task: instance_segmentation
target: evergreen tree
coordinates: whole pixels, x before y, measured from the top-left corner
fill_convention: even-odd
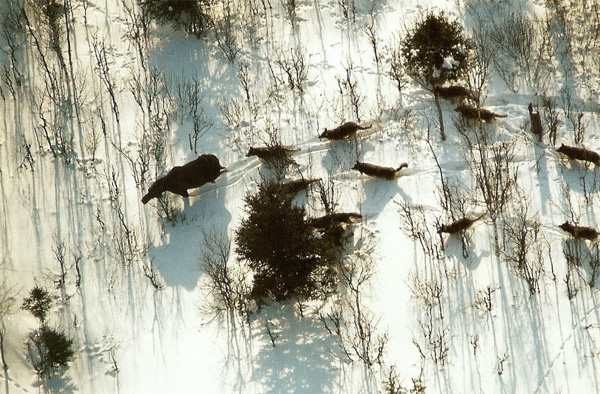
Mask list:
[[[59,368],[66,365],[70,361],[74,354],[72,347],[73,341],[67,338],[65,334],[47,326],[43,326],[38,330],[33,331],[29,335],[29,356],[32,364],[37,373],[47,377],[51,376],[55,369]]]
[[[57,368],[64,366],[69,362],[74,353],[72,347],[73,341],[67,338],[65,334],[47,326],[46,323],[46,316],[51,307],[52,299],[48,291],[36,285],[30,292],[28,297],[23,302],[22,309],[30,311],[34,316],[40,320],[40,328],[31,332],[30,333],[26,344],[28,349],[27,356],[36,372],[40,375],[46,377],[50,377]]]
[[[471,46],[470,41],[463,36],[462,27],[457,21],[449,21],[444,13],[436,14],[430,12],[411,30],[402,42],[401,48],[405,62],[405,68],[410,76],[434,94],[435,102],[438,112],[440,132],[442,140],[445,140],[445,136],[443,116],[438,94],[436,92],[435,87],[440,86],[449,81],[454,81],[460,78],[467,68],[468,52]]]
[[[402,42],[402,52],[405,59],[405,67],[411,76],[429,87],[456,80],[466,71],[468,51],[471,46],[470,42],[463,34],[462,26],[456,21],[450,21],[443,12],[439,14],[430,12],[411,30]]]
[[[177,29],[182,29],[187,33],[199,37],[208,29],[209,19],[206,9],[209,5],[208,0],[146,0],[141,2],[144,9],[151,18],[162,24],[170,24]]]
[[[248,217],[244,219],[236,232],[237,253],[240,259],[247,261],[254,274],[251,297],[261,304],[268,299],[275,301],[284,301],[291,298],[306,299],[318,298],[333,291],[337,283],[334,270],[332,268],[334,260],[330,257],[332,253],[326,253],[331,246],[315,234],[311,226],[307,223],[305,209],[294,205],[291,197],[281,192],[280,184],[268,183],[260,186],[258,193],[247,196],[245,200]]]
[[[22,309],[30,311],[32,315],[39,319],[42,325],[44,324],[47,313],[51,307],[52,301],[50,294],[44,289],[36,285],[30,292],[29,297],[24,300],[22,307]]]

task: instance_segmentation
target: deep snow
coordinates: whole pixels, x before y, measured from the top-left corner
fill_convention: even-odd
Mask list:
[[[81,114],[65,116],[63,130],[74,138],[70,162],[52,155],[43,137],[38,107],[47,93],[37,50],[29,38],[17,53],[23,82],[13,97],[3,81],[0,145],[0,252],[2,289],[12,296],[13,311],[2,318],[8,374],[1,373],[5,392],[174,393],[384,392],[384,372],[393,364],[403,386],[410,388],[420,374],[427,393],[590,393],[598,391],[600,320],[598,289],[587,286],[588,266],[579,267],[574,281],[579,291],[573,299],[567,298],[565,247],[567,236],[557,226],[569,218],[565,187],[582,225],[597,226],[597,169],[564,160],[546,140],[539,144],[529,132],[527,103],[541,103],[536,93],[547,93],[561,101],[561,86],[571,87],[587,126],[584,146],[599,151],[597,74],[582,75],[577,52],[570,60],[556,55],[547,91],[524,85],[513,93],[495,71],[491,76],[484,107],[509,116],[488,127],[499,138],[517,142],[513,168],[518,168],[520,184],[530,202],[530,214],[538,214],[546,246],[539,294],[531,296],[524,280],[495,255],[491,222],[486,218],[469,229],[469,257],[463,257],[459,238],[447,237],[443,260],[429,259],[405,231],[401,201],[422,209],[432,227],[436,218],[449,219],[438,202],[439,173],[424,137],[427,119],[437,121],[433,97],[411,82],[401,97],[386,73],[388,53],[422,10],[443,10],[471,29],[476,21],[467,8],[520,11],[544,16],[554,6],[543,2],[511,1],[502,6],[480,1],[376,1],[375,11],[380,62],[376,64],[365,26],[369,21],[370,1],[298,1],[294,26],[281,2],[274,1],[254,14],[234,3],[239,51],[233,63],[228,62],[211,33],[200,40],[166,26],[152,26],[144,59],[129,38],[131,1],[73,2],[72,70],[75,82],[69,85],[69,99],[78,101]],[[373,315],[377,333],[389,335],[382,366],[348,362],[314,313],[300,317],[293,305],[267,307],[247,325],[236,319],[211,320],[201,312],[209,302],[199,261],[206,233],[232,234],[244,215],[243,199],[268,171],[257,158],[245,158],[248,147],[269,141],[265,130],[280,130],[282,143],[300,147],[290,178],[308,176],[334,179],[340,211],[361,211],[365,220],[354,228],[356,243],[362,236],[372,248],[373,274],[361,292],[365,306]],[[197,83],[208,131],[198,139],[198,153],[215,153],[229,171],[210,184],[193,191],[189,200],[172,197],[179,218],[173,225],[158,217],[156,200],[144,206],[140,198],[158,174],[197,157],[188,144],[193,121],[160,100],[166,94],[159,89],[142,100],[159,99],[152,112],[167,132],[165,167],[148,171],[145,185],[139,188],[126,153],[132,158],[143,144],[142,131],[152,120],[137,102],[131,88],[143,70],[155,70],[166,84],[173,100],[178,82]],[[49,320],[74,340],[75,357],[67,370],[47,383],[39,381],[25,358],[23,342],[37,322],[18,306],[35,283],[50,289],[57,298]],[[431,139],[445,176],[474,191],[473,182],[461,137],[454,126],[454,103],[442,102],[448,139],[441,142],[434,126]],[[449,349],[445,365],[433,363],[422,332],[429,308],[419,296],[418,284],[439,283],[444,288],[432,316],[433,333],[444,333]],[[274,59],[300,51],[309,66],[303,92],[292,91]],[[373,180],[349,169],[357,159],[390,167],[408,161],[410,167],[394,181]],[[352,119],[374,127],[351,141],[329,142],[317,139],[319,132]],[[101,79],[93,43],[104,45],[106,62],[120,113],[117,122],[106,81]],[[573,144],[573,128],[559,108],[558,143]],[[54,253],[63,243],[68,269],[64,286],[54,286],[60,272]],[[360,100],[358,120],[344,87],[348,69]],[[296,197],[315,217],[323,212],[314,195]],[[489,285],[493,309],[486,313],[473,306]],[[165,288],[155,290],[142,269],[152,264]],[[247,67],[250,103],[240,82],[239,66]],[[355,18],[344,18],[342,3],[356,5]],[[1,62],[9,65],[7,41],[3,36]],[[279,335],[273,348],[264,326],[268,325]],[[593,199],[587,205],[581,180],[584,176]],[[88,148],[93,133],[99,137],[94,158]],[[82,281],[77,288],[74,263],[78,258]],[[428,355],[423,365],[415,341]],[[483,205],[472,205],[470,213],[484,212]],[[22,145],[31,143],[31,161]],[[136,243],[125,244],[125,230]],[[275,87],[272,72],[281,78]]]

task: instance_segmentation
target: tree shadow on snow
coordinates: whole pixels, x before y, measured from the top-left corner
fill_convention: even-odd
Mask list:
[[[295,315],[292,307],[284,306],[281,310],[270,313],[266,311],[260,321],[262,326],[254,332],[264,344],[258,352],[254,362],[254,376],[265,388],[264,393],[319,393],[331,391],[331,387],[337,376],[336,366],[338,361],[334,353],[337,346],[333,337],[324,330],[318,320],[310,316],[300,318]],[[267,325],[275,337],[275,347],[272,346],[270,338],[267,332]],[[269,314],[274,317],[269,318]]]
[[[162,245],[150,247],[149,254],[155,262],[155,266],[167,286],[181,286],[188,290],[194,290],[201,275],[199,256],[203,245],[202,238],[207,233],[214,232],[215,228],[226,229],[232,217],[230,213],[225,206],[225,198],[226,190],[217,186],[201,189],[188,199],[184,199],[184,207],[183,211],[185,215],[184,223],[179,223],[174,225],[166,224],[164,228],[164,233],[162,239]]]
[[[46,380],[40,381],[38,382],[40,389],[40,391],[46,394],[67,394],[79,392],[79,390],[73,383],[71,378],[65,375],[65,373],[68,368],[63,368],[58,374]]]

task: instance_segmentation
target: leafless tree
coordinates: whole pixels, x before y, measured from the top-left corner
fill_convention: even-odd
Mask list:
[[[0,281],[0,360],[2,363],[5,379],[8,379],[8,365],[5,353],[5,342],[6,328],[4,324],[4,319],[14,312],[14,301],[16,293],[14,287],[7,281],[7,275],[3,275]],[[7,264],[8,260],[6,258],[0,261],[0,268],[4,273],[8,272]]]
[[[112,248],[116,258],[125,266],[129,266],[138,261],[146,254],[148,246],[140,237],[139,233],[129,221],[126,216],[122,200],[122,183],[118,174],[113,167],[106,176],[109,193],[109,200],[111,208],[113,225],[112,228]]]
[[[502,225],[503,241],[503,257],[508,262],[518,275],[527,281],[529,291],[532,296],[540,292],[539,281],[544,276],[544,270],[543,265],[546,246],[541,230],[541,224],[537,215],[533,215],[529,212],[530,208],[527,199],[521,194],[517,204],[512,207],[510,215],[505,215]]]
[[[141,69],[144,71],[148,71],[147,58],[147,53],[149,44],[149,35],[151,20],[147,12],[139,12],[142,10],[135,6],[133,2],[129,3],[129,0],[121,0],[122,5],[125,12],[125,21],[127,29],[125,36],[133,47],[135,52],[137,55],[137,60]]]
[[[503,356],[501,357],[497,357],[496,370],[496,372],[499,374],[497,375],[502,375],[504,371],[504,364],[507,360],[508,361],[509,356],[507,352],[504,352]]]
[[[542,99],[543,116],[544,122],[548,131],[550,143],[554,146],[556,145],[557,134],[560,123],[556,100],[552,97],[544,94],[541,99]]]
[[[96,36],[92,36],[92,46],[96,62],[98,76],[108,92],[111,102],[111,108],[117,122],[118,123],[120,119],[120,112],[116,94],[115,93],[115,84],[109,66],[109,62],[107,56],[107,50],[104,42],[98,40]]]
[[[235,21],[235,15],[231,8],[230,2],[222,2],[223,9],[219,11],[219,16],[213,14],[213,19],[215,35],[218,46],[222,51],[226,58],[230,63],[234,62],[240,50],[239,38],[237,34],[238,29],[234,23]]]
[[[225,99],[218,104],[219,113],[221,117],[223,122],[231,129],[235,129],[239,127],[245,123],[247,119],[246,113],[243,108],[243,103],[238,100],[234,98],[229,99]]]
[[[305,55],[299,48],[295,50],[290,50],[289,55],[282,51],[276,51],[276,58],[275,62],[288,86],[292,91],[296,90],[303,94],[304,90],[304,85],[308,77],[308,63],[306,62]]]
[[[356,7],[355,0],[338,0],[338,4],[340,7],[342,14],[345,19],[350,20],[354,22],[356,18]]]
[[[294,27],[297,26],[297,16],[296,12],[297,6],[297,1],[295,0],[283,0],[284,5],[287,12],[288,16],[290,22]]]
[[[353,65],[350,60],[345,70],[346,73],[344,78],[337,77],[338,85],[340,90],[340,94],[346,99],[347,99],[353,111],[353,115],[359,123],[361,121],[360,110],[360,105],[364,102],[365,98],[360,92],[358,86],[358,81],[354,78],[353,73]]]
[[[402,60],[402,53],[400,47],[399,40],[395,39],[392,44],[391,48],[388,49],[387,62],[389,67],[387,73],[388,77],[394,81],[401,99],[402,99],[404,89],[405,89],[409,82]]]
[[[401,228],[406,235],[418,242],[425,255],[439,260],[442,256],[442,246],[437,243],[438,238],[432,230],[436,228],[434,221],[425,211],[423,207],[419,205],[412,205],[406,201],[393,201],[399,206],[404,218]]]
[[[17,90],[22,84],[23,80],[23,68],[25,65],[22,59],[23,49],[26,42],[26,31],[24,16],[24,8],[16,3],[6,3],[4,9],[5,14],[0,22],[1,29],[0,33],[3,39],[5,45],[0,51],[6,54],[7,63],[2,62],[1,80],[9,90],[13,99],[15,99]],[[0,87],[0,92],[4,91]],[[3,92],[1,96],[5,97]]]
[[[527,16],[522,13],[506,12],[498,14],[500,18],[489,19],[490,37],[494,44],[496,54],[494,58],[496,69],[509,87],[514,91],[518,90],[519,83],[518,76],[522,71],[525,75],[524,80],[530,86],[535,88],[539,91],[544,91],[549,78],[549,74],[546,69],[554,54],[554,48],[549,31],[548,19]]]
[[[165,285],[156,268],[152,262],[147,263],[143,263],[142,267],[144,276],[148,278],[155,290],[159,290],[163,289]]]
[[[231,258],[231,248],[229,239],[226,234],[212,230],[202,232],[203,250],[200,256],[200,266],[208,279],[202,287],[208,294],[209,298],[207,303],[201,311],[211,319],[220,318],[224,312],[231,321],[236,316],[242,317],[246,322],[250,317],[249,295],[251,290],[251,284],[247,282],[248,271],[244,266],[232,264],[236,260]]]
[[[335,336],[341,351],[348,361],[352,362],[359,361],[370,367],[382,363],[385,349],[388,339],[387,333],[378,334],[378,320],[371,311],[367,309],[362,300],[363,294],[363,288],[367,286],[368,281],[372,275],[371,268],[372,263],[367,255],[363,253],[357,253],[341,260],[339,265],[342,282],[349,292],[336,303],[330,312],[319,314],[319,318],[328,332]]]
[[[319,199],[326,213],[331,213],[336,211],[339,204],[338,197],[336,196],[336,192],[335,181],[330,177],[323,181],[318,181],[318,187]]]
[[[583,144],[584,140],[585,140],[588,121],[584,118],[583,105],[575,102],[574,92],[569,87],[563,87],[560,92],[561,104],[565,120],[568,120],[573,130],[573,139],[575,144],[578,145]]]
[[[366,34],[372,47],[375,61],[378,66],[380,62],[380,58],[378,46],[378,39],[377,35],[378,25],[375,12],[377,5],[377,1],[372,1],[369,14],[368,21],[365,25],[364,28]]]
[[[489,136],[489,131],[480,122],[474,125],[460,120],[454,120],[467,148],[465,152],[466,159],[472,172],[476,187],[486,208],[486,212],[494,227],[496,250],[499,254],[500,242],[497,225],[499,219],[513,197],[518,179],[518,168],[514,163],[516,145],[515,141],[492,141]]]
[[[466,79],[469,90],[474,93],[470,99],[475,99],[477,105],[481,105],[485,100],[485,96],[484,91],[489,80],[490,74],[494,59],[494,52],[491,35],[489,31],[489,21],[483,16],[477,7],[468,6],[467,10],[473,18],[475,22],[472,35],[473,45],[473,50],[470,57],[468,70],[466,74]]]
[[[442,366],[446,366],[450,346],[449,329],[445,319],[443,300],[444,292],[444,286],[434,273],[423,278],[415,274],[411,277],[410,290],[419,302],[423,309],[421,315],[418,319],[422,339],[424,344],[416,337],[413,338],[413,342],[420,352],[423,358],[429,357],[434,363]]]
[[[485,289],[477,291],[474,307],[479,310],[485,313],[490,313],[493,309],[494,304],[492,295],[498,289],[490,287],[492,286],[487,286]],[[473,344],[474,350],[474,354],[477,346],[475,340],[475,344]]]
[[[59,278],[55,282],[58,287],[63,287],[66,282],[66,275],[69,268],[66,264],[66,256],[67,248],[65,243],[60,239],[58,235],[55,235],[54,240],[54,245],[52,249],[56,262],[59,264],[60,270]]]
[[[267,320],[265,324],[266,331],[268,335],[272,345],[272,347],[276,347],[276,340],[280,337],[279,333],[275,331],[275,326],[271,321]]]
[[[182,121],[188,119],[192,122],[193,130],[188,136],[190,150],[194,151],[194,154],[198,154],[198,141],[213,127],[213,122],[206,114],[204,108],[204,99],[201,94],[201,88],[200,83],[195,77],[190,80],[176,80],[174,97],[175,105],[179,114],[179,120]]]

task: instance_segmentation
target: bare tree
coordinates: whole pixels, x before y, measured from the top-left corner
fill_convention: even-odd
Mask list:
[[[201,87],[200,83],[195,77],[190,80],[175,80],[175,86],[174,101],[181,121],[188,119],[192,122],[192,131],[188,136],[190,150],[194,152],[194,154],[198,154],[198,141],[213,127],[213,122],[206,114],[204,108],[204,99],[201,94]]]
[[[155,290],[159,290],[163,289],[165,285],[156,268],[152,262],[142,264],[143,273],[146,278],[148,278]]]
[[[358,83],[353,75],[353,65],[351,61],[349,61],[348,66],[345,68],[346,74],[344,78],[337,78],[339,88],[342,96],[347,99],[353,111],[353,115],[359,123],[361,121],[360,112],[360,105],[365,101],[365,96],[361,95],[358,87]]]
[[[203,250],[200,257],[201,269],[206,274],[208,279],[202,287],[209,295],[208,303],[203,308],[202,312],[211,319],[218,318],[225,312],[229,320],[233,321],[236,315],[248,321],[250,317],[250,309],[249,296],[251,289],[251,284],[246,281],[248,274],[247,267],[232,263],[238,260],[231,258],[231,247],[229,239],[226,234],[211,230],[202,232]]]
[[[529,204],[526,198],[521,194],[517,204],[512,209],[512,215],[503,218],[502,232],[503,234],[503,257],[513,268],[519,276],[523,278],[527,282],[529,291],[532,296],[540,292],[539,281],[544,275],[543,263],[545,252],[544,248],[545,244],[541,231],[541,225],[537,215],[531,215],[529,211]]]
[[[356,7],[355,0],[338,0],[338,4],[342,13],[342,15],[345,19],[350,20],[354,22],[356,18]]]
[[[377,5],[377,1],[372,1],[370,9],[368,23],[365,24],[364,29],[367,36],[372,47],[375,61],[378,66],[380,62],[380,58],[378,46],[378,40],[377,33],[378,25],[376,17],[375,12]]]
[[[230,2],[222,2],[223,9],[219,11],[219,15],[217,18],[216,12],[213,16],[214,29],[216,40],[219,47],[222,51],[226,58],[230,63],[234,62],[241,48],[240,49],[239,39],[237,35],[237,28],[235,24],[235,15],[231,8]]]
[[[26,31],[24,14],[25,12],[23,6],[16,3],[6,3],[4,9],[4,14],[0,23],[1,29],[0,33],[5,44],[0,50],[1,52],[6,54],[7,63],[2,62],[2,69],[0,73],[1,79],[4,84],[9,90],[14,100],[16,97],[17,89],[22,85],[23,79],[23,69],[25,65],[22,59],[23,51],[26,41]],[[5,97],[0,84],[0,92],[3,98]]]
[[[402,101],[403,92],[408,84],[408,77],[405,70],[402,59],[402,53],[399,47],[400,46],[397,39],[392,45],[388,50],[387,60],[388,66],[387,76],[395,82],[400,98]]]
[[[473,92],[471,99],[475,99],[477,105],[481,105],[485,100],[485,96],[484,91],[489,80],[494,58],[494,54],[491,36],[488,26],[488,20],[480,14],[479,10],[475,7],[468,7],[467,11],[471,14],[475,21],[474,31],[472,35],[473,45],[473,49],[469,61],[469,66],[466,75],[466,80],[470,91]]]
[[[548,134],[550,142],[553,146],[556,145],[557,134],[560,123],[557,106],[556,100],[552,97],[544,94],[542,97],[542,102],[543,114],[544,122],[548,131]]]
[[[55,282],[58,287],[63,287],[66,282],[66,275],[69,268],[66,264],[66,250],[67,252],[66,244],[61,240],[57,234],[56,234],[54,238],[54,245],[52,249],[56,262],[59,264],[60,270],[59,278]]]
[[[120,111],[115,92],[115,84],[109,66],[109,62],[107,56],[107,52],[105,44],[103,41],[98,41],[97,36],[92,36],[92,46],[97,66],[97,72],[100,79],[109,95],[111,102],[111,108],[117,122],[118,123],[120,119]]]
[[[378,334],[378,320],[371,311],[367,309],[362,300],[362,292],[371,276],[371,262],[366,254],[358,253],[342,260],[339,265],[342,282],[349,290],[346,296],[334,303],[333,309],[329,312],[319,314],[319,318],[328,332],[334,335],[342,353],[348,361],[353,362],[359,361],[370,367],[382,363],[388,337],[387,333]]]
[[[304,90],[304,85],[308,77],[308,65],[305,58],[305,54],[299,49],[294,50],[290,50],[289,55],[281,51],[276,52],[276,58],[275,62],[288,86],[292,91],[296,90],[303,94]]]
[[[584,118],[583,105],[575,102],[574,92],[569,87],[564,87],[560,92],[561,105],[563,110],[564,118],[569,121],[573,131],[573,140],[576,145],[583,144],[586,134],[588,121]]]
[[[428,356],[434,363],[442,366],[446,365],[450,348],[449,343],[450,339],[449,334],[449,329],[445,321],[444,304],[443,306],[444,287],[443,283],[433,273],[421,279],[417,274],[412,276],[410,286],[412,293],[421,304],[423,311],[418,319],[422,339],[424,344],[416,337],[413,338],[413,344],[417,347],[424,360]]]
[[[497,227],[498,221],[514,195],[518,179],[518,168],[514,163],[516,145],[515,141],[492,141],[487,130],[482,123],[473,124],[459,119],[454,120],[467,148],[465,154],[474,178],[476,187],[486,208],[486,212],[494,227],[496,251],[499,255],[500,240]]]
[[[401,228],[406,235],[418,242],[426,256],[437,259],[442,258],[442,246],[436,242],[437,238],[431,230],[435,228],[434,220],[429,217],[422,206],[416,205],[412,205],[406,201],[398,201],[393,201],[399,206],[404,218]]]
[[[113,229],[112,244],[112,248],[116,258],[118,258],[124,266],[129,266],[138,261],[146,254],[148,246],[147,243],[140,239],[139,233],[129,221],[126,216],[122,201],[122,184],[120,180],[119,175],[114,168],[106,176],[109,193],[109,200],[112,212]]]
[[[539,91],[544,91],[549,78],[546,68],[554,55],[555,50],[549,31],[549,20],[528,16],[523,13],[507,12],[500,12],[500,18],[489,19],[490,38],[494,44],[496,54],[494,58],[496,69],[506,83],[513,91],[517,91],[519,86],[519,74],[524,72],[524,79],[528,86],[535,88]]]
[[[13,313],[15,290],[13,286],[9,284],[6,274],[0,280],[0,360],[2,363],[5,379],[8,380],[8,365],[5,353],[5,342],[6,328],[4,324],[4,319]],[[8,268],[6,266],[8,261],[5,257],[0,263],[0,270],[6,273]]]
[[[493,309],[493,299],[492,294],[498,289],[490,287],[492,286],[487,286],[485,289],[477,291],[474,307],[479,310],[485,313],[490,313]],[[476,353],[477,344],[477,340],[473,340],[474,354]]]
[[[326,213],[331,213],[336,211],[339,204],[338,198],[336,195],[335,181],[330,177],[323,181],[318,181],[318,187],[319,199]]]

